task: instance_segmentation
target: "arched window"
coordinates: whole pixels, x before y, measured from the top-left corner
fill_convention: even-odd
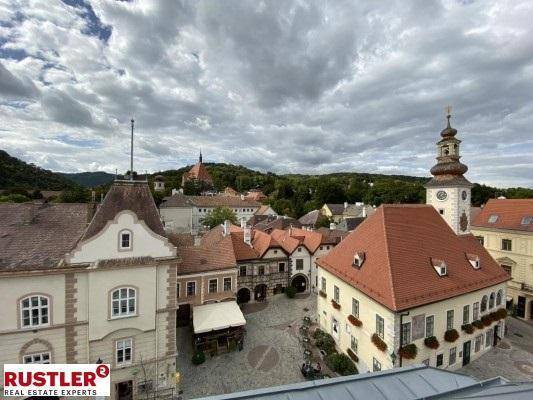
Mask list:
[[[493,291],[490,295],[489,302],[489,309],[492,309],[494,307],[495,299],[495,294]]]
[[[496,300],[496,304],[497,306],[501,305],[502,301],[503,291],[500,289],[497,293]]]
[[[481,303],[481,311],[482,313],[486,311],[487,310],[487,306],[488,298],[485,294],[485,296],[483,296]]]
[[[115,318],[136,315],[136,296],[137,292],[135,288],[129,287],[124,287],[113,290],[111,293],[111,317]]]
[[[120,231],[118,240],[119,250],[131,250],[132,248],[132,242],[133,236],[131,231],[129,230],[124,230]]]
[[[20,300],[21,322],[21,327],[36,327],[49,325],[49,297],[42,295],[31,295]]]

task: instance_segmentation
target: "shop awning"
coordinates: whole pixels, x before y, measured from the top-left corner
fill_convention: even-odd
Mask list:
[[[194,333],[197,334],[226,329],[232,327],[244,326],[246,321],[239,307],[235,301],[223,302],[203,305],[193,307],[193,323]]]

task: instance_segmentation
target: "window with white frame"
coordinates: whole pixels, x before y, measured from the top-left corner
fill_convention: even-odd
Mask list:
[[[475,302],[473,305],[473,321],[478,320],[479,316],[479,302]]]
[[[132,248],[132,235],[131,231],[127,230],[122,230],[119,234],[119,248],[122,250],[128,250]]]
[[[334,286],[334,301],[338,303],[339,303],[340,299],[340,291],[338,287],[336,286]]]
[[[50,358],[51,360],[50,352],[41,352],[43,353],[39,353],[24,355],[23,358],[23,363],[26,364],[50,364]]]
[[[376,332],[381,339],[385,338],[384,337],[384,320],[380,315],[376,314]]]
[[[359,318],[359,301],[356,299],[352,298],[352,315],[358,318]]]
[[[247,266],[245,265],[241,265],[239,268],[239,276],[246,276],[247,274]]]
[[[218,290],[218,279],[211,279],[209,280],[208,289],[208,293],[216,293]]]
[[[278,272],[285,272],[285,262],[279,262],[278,265]]]
[[[494,307],[495,301],[495,294],[496,293],[492,292],[489,297],[489,309],[495,308]]]
[[[493,329],[491,327],[490,330],[489,328],[485,334],[485,347],[487,348],[491,346],[492,342]]]
[[[463,308],[463,324],[469,324],[470,320],[469,319],[470,313],[470,309],[469,305],[465,305]]]
[[[22,299],[20,302],[21,318],[21,327],[33,327],[46,326],[50,324],[49,317],[50,314],[49,309],[49,298],[41,295],[33,295]]]
[[[511,251],[512,249],[512,240],[510,239],[502,239],[501,242],[501,250],[506,251]]]
[[[496,301],[496,306],[502,305],[500,304],[502,303],[503,291],[501,289],[497,292]]]
[[[132,347],[133,343],[131,338],[127,338],[125,339],[121,339],[116,341],[116,365],[123,365],[128,364],[132,362]]]
[[[350,347],[352,351],[356,354],[357,354],[358,350],[358,343],[357,338],[352,335],[351,336]]]
[[[225,277],[223,281],[224,289],[225,292],[228,292],[232,290],[232,278],[230,277]]]
[[[455,364],[456,360],[456,347],[451,347],[449,351],[449,365],[451,365]]]
[[[453,329],[454,323],[454,310],[448,310],[447,313],[447,330]]]
[[[180,291],[181,287],[180,282],[177,282],[176,287],[176,294],[179,299],[180,296]]]
[[[196,294],[196,282],[194,281],[189,281],[191,282],[187,282],[187,296],[195,296]]]
[[[326,292],[326,278],[322,277],[321,280],[321,289],[325,294]]]
[[[481,313],[485,312],[487,309],[488,298],[485,294],[482,298],[481,305]]]
[[[136,289],[129,287],[124,287],[113,290],[111,294],[111,317],[121,317],[134,315],[136,312]]]
[[[426,317],[425,326],[425,337],[435,336],[434,335],[434,316],[432,315],[433,316],[428,316]]]
[[[481,350],[481,346],[483,338],[483,334],[479,335],[475,338],[474,350],[475,352],[479,352]]]
[[[444,357],[443,353],[439,354],[438,353],[436,360],[436,367],[439,367],[443,365],[444,361]]]
[[[303,261],[305,260],[301,259],[296,259],[296,270],[303,270]]]

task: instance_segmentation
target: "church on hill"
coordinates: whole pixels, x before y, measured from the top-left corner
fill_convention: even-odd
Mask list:
[[[185,187],[186,182],[194,180],[204,182],[210,186],[213,186],[213,180],[202,161],[202,154],[200,151],[199,159],[197,163],[187,172],[184,173],[182,177],[182,187]]]

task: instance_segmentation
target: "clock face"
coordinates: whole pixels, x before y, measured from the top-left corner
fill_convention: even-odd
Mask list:
[[[466,191],[464,189],[461,194],[462,199],[463,201],[467,200],[467,198],[468,196]]]
[[[437,199],[441,200],[441,201],[446,199],[447,198],[447,194],[446,191],[442,190],[439,190],[436,195]]]

